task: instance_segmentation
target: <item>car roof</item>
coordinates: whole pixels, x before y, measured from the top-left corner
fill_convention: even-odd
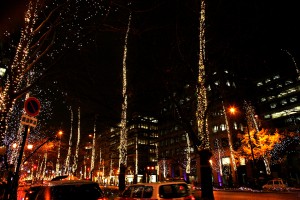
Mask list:
[[[37,187],[46,186],[50,186],[67,185],[80,185],[93,184],[98,185],[98,183],[88,180],[58,180],[56,181],[50,181],[46,183],[43,184],[33,185],[30,187]]]
[[[186,182],[182,181],[183,182],[179,181],[174,181],[172,182],[169,181],[165,182],[160,182],[144,183],[140,183],[129,185],[132,186],[142,186],[140,185],[151,186],[164,185],[179,184],[186,184]]]
[[[60,180],[56,181],[51,181],[46,184],[50,186],[61,185],[75,185],[90,184],[96,184],[98,183],[88,180]]]

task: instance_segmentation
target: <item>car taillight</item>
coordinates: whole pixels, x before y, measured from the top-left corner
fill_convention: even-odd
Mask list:
[[[195,200],[195,197],[191,195],[190,195],[186,197],[185,196],[184,200]]]
[[[106,197],[101,197],[96,200],[108,200],[108,198]]]

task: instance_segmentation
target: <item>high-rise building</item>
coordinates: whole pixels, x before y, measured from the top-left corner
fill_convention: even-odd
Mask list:
[[[257,106],[259,113],[262,122],[264,127],[276,128],[285,129],[291,131],[297,131],[300,123],[300,82],[299,78],[295,72],[295,76],[288,76],[281,74],[275,73],[277,74],[271,74],[267,76],[262,79],[258,80],[256,84],[258,93],[257,102]]]

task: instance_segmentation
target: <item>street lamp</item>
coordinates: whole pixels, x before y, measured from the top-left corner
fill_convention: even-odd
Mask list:
[[[249,140],[249,144],[251,153],[252,161],[252,168],[254,176],[256,173],[255,167],[256,169],[255,162],[255,158],[253,150],[253,145],[251,140],[251,136],[249,128],[248,123],[246,123],[247,125],[247,133]],[[236,115],[237,109],[234,107],[230,107],[229,110],[230,113],[234,115],[235,113]]]

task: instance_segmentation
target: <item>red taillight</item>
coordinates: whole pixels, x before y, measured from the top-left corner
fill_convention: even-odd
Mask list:
[[[186,197],[185,196],[184,200],[195,200],[195,197],[191,195],[190,195]]]
[[[101,197],[96,200],[108,200],[108,198],[106,197]]]

